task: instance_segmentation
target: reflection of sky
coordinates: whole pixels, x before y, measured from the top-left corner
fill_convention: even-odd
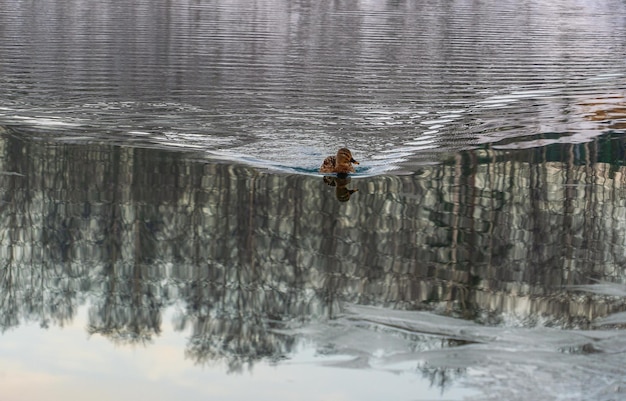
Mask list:
[[[27,323],[0,336],[0,385],[3,401],[32,400],[111,400],[115,399],[166,400],[178,399],[193,400],[219,399],[224,400],[382,400],[408,400],[461,399],[464,394],[454,387],[441,394],[439,388],[430,388],[428,379],[423,379],[419,372],[411,370],[396,374],[373,369],[351,369],[323,366],[324,361],[337,359],[317,355],[312,347],[304,347],[289,359],[276,365],[260,362],[249,371],[239,374],[226,374],[224,366],[197,366],[183,356],[188,334],[174,331],[171,324],[171,312],[164,319],[162,335],[146,346],[119,346],[98,335],[88,336],[86,329],[86,308],[82,308],[77,318],[65,327],[43,329],[36,323]]]

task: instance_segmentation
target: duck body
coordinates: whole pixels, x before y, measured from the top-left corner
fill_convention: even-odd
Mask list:
[[[347,174],[355,171],[353,164],[360,164],[353,158],[349,149],[345,148],[338,149],[337,156],[329,156],[325,158],[318,172],[324,173],[328,173]]]

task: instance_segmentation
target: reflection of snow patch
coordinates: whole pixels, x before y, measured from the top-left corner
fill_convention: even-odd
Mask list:
[[[353,327],[352,336],[347,333],[341,338],[327,339],[320,333],[320,340],[326,343],[335,339],[334,348],[338,350],[352,350],[356,346],[362,358],[368,358],[370,366],[394,369],[418,369],[427,372],[434,369],[464,372],[459,379],[464,385],[485,393],[475,398],[483,400],[539,400],[572,399],[613,400],[626,389],[626,367],[623,363],[622,353],[626,346],[626,332],[622,330],[565,330],[543,327],[530,328],[520,327],[490,327],[463,320],[437,315],[427,312],[401,311],[353,305],[349,307],[345,322],[346,331]],[[374,345],[358,347],[358,338],[364,337],[363,328],[368,326],[380,336],[389,339],[387,344],[380,338]],[[402,338],[405,342],[404,348],[398,343]],[[623,313],[618,315],[621,321],[625,319]]]

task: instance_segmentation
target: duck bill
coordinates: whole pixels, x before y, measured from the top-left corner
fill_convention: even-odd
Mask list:
[[[359,161],[358,163],[357,161],[353,159],[349,160],[351,161],[351,163],[358,165],[359,165]]]

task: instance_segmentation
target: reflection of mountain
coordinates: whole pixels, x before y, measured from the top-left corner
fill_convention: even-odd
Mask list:
[[[28,319],[56,325],[72,318],[78,304],[90,299],[89,332],[106,334],[117,341],[148,341],[160,332],[162,308],[174,304],[182,306],[176,325],[193,329],[187,353],[196,361],[225,357],[233,370],[259,358],[279,358],[292,347],[292,339],[272,329],[285,322],[337,316],[340,301],[391,306],[404,309],[435,308],[474,319],[499,319],[502,314],[513,314],[523,319],[541,316],[556,324],[577,325],[621,307],[620,301],[568,292],[562,286],[621,278],[626,256],[623,234],[626,223],[624,193],[623,142],[618,138],[604,138],[596,143],[545,148],[511,154],[474,151],[461,154],[443,165],[425,167],[421,175],[376,177],[352,181],[360,194],[345,205],[338,202],[319,177],[272,175],[241,166],[198,163],[175,153],[101,145],[75,145],[33,140],[6,131],[0,143],[2,153],[0,218],[1,232],[0,308],[4,330]]]

